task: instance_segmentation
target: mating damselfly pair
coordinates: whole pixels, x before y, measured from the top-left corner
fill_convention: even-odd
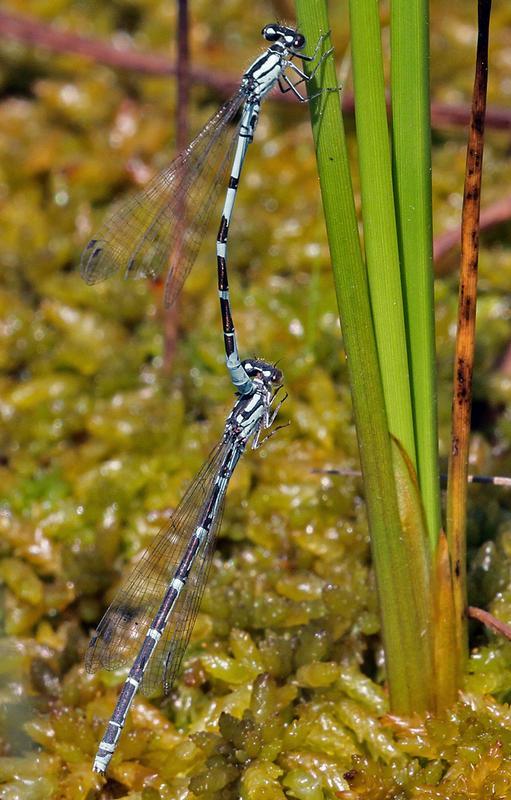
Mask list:
[[[132,665],[95,759],[94,770],[104,774],[115,749],[137,689],[151,691],[159,687],[168,692],[178,671],[192,631],[209,570],[228,483],[250,439],[254,449],[262,444],[261,433],[272,426],[282,402],[271,407],[282,382],[282,373],[273,365],[261,359],[240,359],[231,312],[227,272],[227,243],[230,223],[243,162],[257,124],[261,101],[275,85],[305,101],[297,87],[312,77],[331,49],[317,57],[326,35],[320,38],[312,55],[302,55],[306,37],[290,27],[274,24],[263,27],[262,34],[271,45],[243,74],[238,91],[224,104],[187,148],[141,192],[112,213],[86,247],[81,262],[82,275],[88,283],[95,283],[120,270],[126,277],[157,276],[166,269],[165,300],[172,305],[183,284],[196,257],[211,210],[231,164],[231,170],[216,243],[218,287],[227,366],[238,396],[226,423],[222,439],[196,477],[167,524],[145,552],[102,619],[90,644],[85,665],[92,671],[100,667],[111,669]],[[292,62],[293,57],[316,63],[308,76]],[[241,121],[226,145],[229,124],[241,108]],[[290,79],[288,70],[300,78],[295,84]]]

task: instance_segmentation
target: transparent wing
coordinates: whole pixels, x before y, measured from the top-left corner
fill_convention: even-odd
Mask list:
[[[162,689],[168,694],[180,669],[181,663],[190,639],[207,581],[215,548],[217,534],[221,524],[223,513],[225,493],[220,503],[215,521],[194,562],[188,579],[177,601],[163,635],[146,669],[141,687],[142,693],[149,694]]]
[[[194,530],[202,519],[203,512],[213,489],[215,480],[232,446],[230,440],[222,442],[215,448],[172,515],[167,526],[162,529],[142,556],[129,577],[117,592],[112,603],[101,620],[90,642],[85,661],[87,671],[92,672],[101,667],[112,670],[125,666],[133,662],[160,605],[164,594],[187,547]],[[210,557],[207,541],[197,555],[197,564],[193,567],[194,576],[186,596],[176,604],[182,617],[190,612],[191,597],[199,604],[204,580],[199,572],[201,567],[209,569]],[[169,623],[171,631],[176,631],[181,623]],[[148,685],[154,682],[148,678]],[[165,642],[170,641],[167,635]]]
[[[221,107],[187,148],[140,192],[119,203],[107,217],[95,236],[90,240],[82,254],[80,268],[82,276],[87,283],[94,284],[121,270],[125,277],[156,276],[169,267],[166,297],[172,303],[180,290],[196,257],[210,213],[220,187],[224,183],[237,138],[237,127],[226,144],[230,123],[245,100],[244,95],[238,92]]]

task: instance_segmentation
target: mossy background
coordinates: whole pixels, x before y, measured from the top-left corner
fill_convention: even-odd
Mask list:
[[[232,480],[215,561],[182,674],[169,698],[137,699],[105,782],[90,771],[92,758],[123,676],[119,673],[84,674],[83,657],[90,632],[135,557],[162,525],[222,431],[233,395],[224,367],[214,272],[215,216],[179,307],[179,341],[170,376],[164,375],[161,296],[149,283],[115,280],[90,288],[77,273],[80,252],[110,202],[169,162],[174,154],[175,84],[172,79],[115,71],[73,55],[57,55],[5,40],[0,42],[0,336],[1,496],[0,799],[103,798],[256,800],[356,798],[506,798],[511,792],[511,644],[474,626],[466,695],[445,719],[407,722],[386,717],[378,618],[360,481],[312,474],[321,467],[357,468],[357,450],[307,113],[299,104],[265,103],[236,206],[230,255],[233,305],[242,353],[281,361],[289,397],[279,417],[292,422],[259,451],[244,458]],[[482,238],[472,472],[511,474],[510,228],[502,225]],[[76,33],[171,56],[175,49],[175,4],[164,0],[101,3],[60,0],[23,0],[3,7]],[[504,489],[471,488],[469,556],[470,600],[511,624],[511,501]],[[287,3],[216,4],[202,0],[191,7],[193,63],[237,77],[261,49],[260,27],[277,17],[294,18]],[[475,3],[434,1],[432,8],[432,98],[445,103],[470,102],[475,46]],[[466,132],[455,126],[434,131],[433,176],[436,235],[460,223]],[[457,298],[456,274],[444,270],[436,285],[441,447],[444,456],[448,445],[453,341]],[[510,106],[511,11],[505,2],[495,2],[492,22],[489,105]],[[510,193],[509,130],[487,129],[483,207]],[[346,91],[350,89],[346,7],[331,7],[336,56]],[[224,99],[218,92],[195,84],[190,111],[191,128],[196,132]]]

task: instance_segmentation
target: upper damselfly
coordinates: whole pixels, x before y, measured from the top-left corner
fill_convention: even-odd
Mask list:
[[[167,306],[174,302],[196,258],[213,205],[224,182],[230,164],[231,170],[216,243],[218,283],[227,366],[233,383],[240,394],[251,393],[255,387],[240,362],[230,304],[227,270],[227,244],[230,221],[248,144],[252,141],[257,123],[262,99],[278,84],[282,92],[291,91],[301,102],[306,100],[297,87],[312,78],[332,49],[317,57],[327,34],[320,37],[312,56],[301,53],[306,44],[305,37],[292,28],[277,24],[270,24],[263,27],[262,34],[270,44],[267,50],[253,62],[243,75],[238,90],[209,121],[188,147],[179,154],[170,165],[148,183],[143,190],[115,208],[85,248],[81,261],[81,274],[87,283],[93,284],[119,271],[126,277],[156,277],[166,270],[165,299]],[[296,57],[316,63],[308,76],[291,60]],[[242,108],[239,124],[233,129],[230,124]],[[294,84],[288,73],[293,73],[298,79]]]

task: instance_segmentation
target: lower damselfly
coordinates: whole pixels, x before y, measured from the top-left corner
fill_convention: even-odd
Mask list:
[[[252,141],[259,116],[261,102],[274,86],[278,85],[282,92],[292,91],[299,100],[305,102],[308,98],[302,95],[297,86],[312,79],[331,49],[317,57],[328,34],[321,36],[312,55],[308,56],[301,52],[306,44],[305,37],[294,29],[280,24],[270,24],[263,27],[262,34],[271,46],[254,61],[242,76],[239,88],[209,121],[192,142],[159,174],[142,191],[116,206],[86,247],[81,258],[81,274],[87,283],[93,284],[119,271],[126,277],[148,276],[155,278],[166,270],[165,299],[167,306],[174,302],[196,258],[212,208],[221,188],[225,184],[229,164],[231,168],[216,244],[218,288],[227,366],[234,386],[240,394],[251,394],[255,386],[240,361],[231,311],[227,270],[227,245],[230,221],[248,144]],[[296,56],[307,62],[316,62],[309,75],[292,62]],[[241,117],[236,127],[230,125],[241,108]],[[291,80],[289,72],[297,77],[296,83]]]
[[[207,579],[221,521],[225,495],[232,474],[249,441],[255,450],[279,428],[274,428],[261,439],[265,431],[271,428],[284,398],[272,406],[282,385],[282,372],[273,365],[258,358],[243,361],[243,366],[255,386],[253,394],[239,396],[226,421],[222,439],[210,455],[165,526],[141,557],[130,576],[117,592],[91,640],[86,657],[86,668],[90,673],[102,667],[112,671],[132,664],[94,760],[93,771],[104,773],[114,752],[132,702],[139,688],[147,694],[159,689],[168,694],[177,674],[191,634]]]

